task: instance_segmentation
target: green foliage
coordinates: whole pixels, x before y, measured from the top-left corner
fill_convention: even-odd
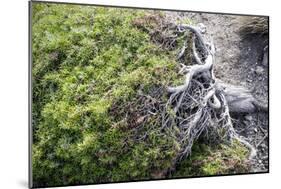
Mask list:
[[[230,145],[221,144],[217,146],[210,146],[202,143],[198,144],[198,143],[193,146],[192,156],[183,161],[177,166],[177,170],[173,177],[194,176],[203,176],[216,175],[221,174],[219,175],[228,174],[243,173],[248,171],[249,165],[245,160],[249,154],[248,150],[241,144],[237,141],[232,141],[234,142]]]
[[[169,138],[164,138],[151,134],[147,142],[136,142],[131,136],[129,129],[125,130],[120,127],[115,127],[117,118],[108,112],[114,103],[123,103],[122,108],[129,99],[134,100],[138,88],[147,89],[154,85],[165,85],[175,80],[175,60],[151,43],[148,34],[138,29],[131,24],[133,19],[143,16],[143,11],[109,8],[33,3],[32,31],[33,63],[32,73],[33,77],[33,124],[34,134],[33,157],[33,173],[35,186],[50,186],[66,184],[92,183],[150,178],[152,170],[170,166],[170,160],[174,154],[172,149],[162,153],[164,145],[169,145]],[[122,124],[128,125],[126,121]]]
[[[33,13],[32,18],[32,79],[33,105],[32,109],[33,123],[33,145],[32,154],[34,186],[49,186],[135,180],[156,178],[157,173],[169,168],[180,147],[172,136],[159,135],[160,122],[152,119],[148,121],[144,127],[149,134],[146,140],[138,141],[133,134],[133,126],[122,115],[128,106],[128,102],[135,102],[137,98],[137,91],[141,90],[145,93],[155,86],[166,86],[173,83],[180,83],[181,79],[176,73],[174,52],[165,51],[158,47],[150,41],[149,34],[139,29],[132,24],[135,19],[142,17],[145,13],[141,10],[136,10],[70,5],[38,3],[32,2]],[[217,169],[213,166],[209,167],[205,165],[201,168],[206,170],[204,174],[216,173]],[[111,113],[117,103],[118,107],[117,113]],[[187,169],[193,166],[187,163]],[[202,152],[202,158],[206,155]],[[185,173],[181,176],[189,176]]]

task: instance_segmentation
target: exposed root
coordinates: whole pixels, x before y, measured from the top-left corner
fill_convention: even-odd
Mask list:
[[[267,106],[264,106],[260,103],[252,96],[250,91],[238,86],[234,86],[226,84],[219,80],[215,77],[213,67],[215,56],[215,50],[213,40],[209,43],[206,42],[197,27],[182,24],[180,25],[173,25],[165,23],[166,27],[161,24],[160,30],[164,30],[161,35],[169,33],[176,33],[177,35],[172,37],[170,36],[166,39],[162,39],[157,41],[166,41],[162,45],[168,42],[175,42],[175,38],[181,35],[187,38],[177,57],[180,69],[179,74],[184,74],[185,79],[183,84],[178,86],[170,86],[166,88],[169,96],[167,102],[162,102],[159,91],[153,96],[147,96],[143,98],[144,94],[140,94],[140,99],[145,106],[139,114],[143,119],[141,123],[136,128],[141,128],[146,122],[146,120],[153,116],[155,121],[161,123],[161,129],[159,133],[168,135],[175,139],[178,144],[179,148],[170,168],[162,171],[161,175],[165,176],[175,169],[177,163],[189,156],[192,152],[192,147],[195,141],[201,136],[207,137],[207,140],[218,142],[224,142],[228,143],[235,140],[239,142],[249,149],[249,160],[253,159],[256,155],[256,148],[248,142],[235,131],[230,113],[251,113],[257,111],[267,111]],[[183,57],[187,54],[188,44],[188,40],[192,40],[193,55],[194,65],[186,61],[182,61]],[[145,140],[147,133],[135,140]],[[174,30],[178,30],[175,32],[168,32],[168,30]],[[169,48],[172,46],[163,45]],[[189,37],[192,33],[192,38]]]
[[[176,127],[180,130],[176,135],[177,140],[180,145],[180,149],[178,154],[174,161],[174,165],[191,154],[191,151],[194,141],[198,139],[203,132],[207,135],[218,139],[218,141],[226,141],[230,142],[234,140],[238,141],[250,150],[249,161],[256,156],[256,149],[248,142],[236,133],[232,123],[230,112],[235,112],[250,113],[258,110],[261,106],[257,107],[257,102],[250,92],[244,88],[227,85],[216,79],[213,73],[214,54],[215,54],[213,43],[209,44],[205,43],[203,38],[200,33],[195,27],[184,25],[180,25],[178,28],[180,32],[186,32],[191,31],[193,34],[193,53],[196,64],[192,65],[193,66],[182,65],[181,73],[186,72],[184,84],[178,86],[168,87],[167,89],[170,94],[169,98],[162,113],[162,130],[166,131],[169,135],[170,128]],[[186,47],[184,46],[178,57],[183,56]],[[165,170],[166,173],[173,170],[173,166],[170,170]],[[199,51],[200,55],[196,52]]]

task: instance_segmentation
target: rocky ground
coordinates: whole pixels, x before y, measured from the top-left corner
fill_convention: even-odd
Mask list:
[[[184,13],[170,12],[166,14],[168,19],[172,19],[176,22],[189,18],[195,25],[201,23],[205,25],[207,30],[206,35],[213,39],[216,49],[215,73],[216,77],[227,83],[242,86],[252,91],[252,93],[259,102],[264,105],[268,104],[268,81],[269,77],[268,72],[268,64],[266,50],[265,48],[268,42],[260,36],[251,36],[243,40],[238,31],[242,24],[239,18],[241,16],[231,15],[212,14],[200,13]],[[251,172],[261,172],[268,171],[268,112],[260,112],[258,113],[243,115],[235,115],[233,116],[237,131],[247,139],[252,144],[257,148],[258,152],[257,156],[251,163]]]

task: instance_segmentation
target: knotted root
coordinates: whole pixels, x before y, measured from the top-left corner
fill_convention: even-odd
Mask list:
[[[233,86],[225,83],[216,78],[214,74],[215,50],[213,42],[207,43],[204,39],[197,27],[182,24],[177,26],[171,26],[170,29],[177,29],[177,33],[182,33],[186,40],[191,40],[192,44],[193,64],[186,61],[182,61],[187,52],[187,45],[188,41],[185,42],[178,55],[178,63],[180,68],[179,75],[183,74],[185,79],[183,84],[178,86],[169,86],[165,88],[161,88],[161,92],[152,92],[148,95],[140,93],[139,104],[145,105],[138,114],[136,121],[133,122],[136,128],[136,133],[144,127],[147,120],[152,116],[154,121],[148,129],[153,129],[160,135],[168,135],[175,139],[178,147],[177,153],[172,162],[172,166],[168,169],[162,171],[160,175],[164,176],[173,171],[178,163],[185,158],[191,155],[194,142],[200,137],[205,137],[208,141],[230,143],[233,141],[237,141],[244,145],[250,151],[248,159],[251,160],[256,156],[256,149],[240,135],[235,130],[232,122],[231,113],[251,113],[257,111],[267,111],[267,106],[263,106],[252,96],[250,91],[238,86]],[[135,134],[137,141],[145,140],[149,132],[145,129],[141,135]],[[166,93],[162,90],[167,90],[168,96],[168,101],[160,100],[162,95]],[[160,123],[161,126],[159,131],[157,125]]]
[[[174,160],[174,165],[191,154],[191,150],[194,142],[200,137],[203,132],[207,135],[218,138],[218,140],[232,142],[230,141],[237,140],[250,150],[249,160],[253,159],[256,154],[256,149],[248,142],[236,133],[232,123],[230,112],[252,112],[258,110],[257,102],[248,90],[238,87],[227,85],[215,78],[213,71],[214,58],[215,52],[213,43],[210,44],[206,43],[196,27],[185,25],[181,25],[177,28],[182,32],[186,32],[191,31],[193,34],[193,53],[196,64],[190,66],[185,64],[180,65],[182,68],[180,72],[185,74],[185,80],[184,84],[166,88],[170,95],[168,100],[162,113],[162,130],[167,133],[171,132],[169,128],[176,127],[180,130],[175,134],[180,147],[179,153]],[[178,57],[179,58],[184,55],[185,47],[183,47]],[[173,170],[173,166],[170,170],[164,170],[167,172]],[[260,109],[266,110],[267,106]]]

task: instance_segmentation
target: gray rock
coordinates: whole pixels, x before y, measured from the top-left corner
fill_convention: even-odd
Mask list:
[[[252,121],[253,119],[254,118],[250,115],[247,115],[246,117],[245,115],[245,119],[248,121]]]
[[[256,74],[261,75],[264,73],[264,68],[260,66],[257,66],[256,71],[255,69]]]
[[[198,26],[199,29],[202,34],[206,33],[206,27],[203,23],[199,23]]]

